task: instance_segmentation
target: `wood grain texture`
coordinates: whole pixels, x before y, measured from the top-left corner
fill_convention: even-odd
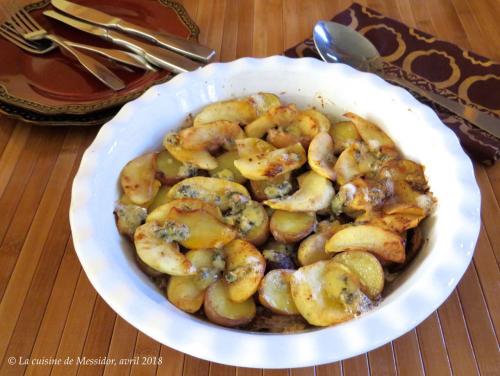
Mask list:
[[[92,288],[76,257],[71,239],[68,217],[72,179],[77,170],[83,152],[95,136],[98,128],[39,128],[0,115],[0,375],[107,375],[239,376],[442,375],[497,375],[500,362],[499,344],[500,316],[500,232],[497,227],[500,216],[500,163],[490,167],[475,164],[474,169],[482,196],[482,226],[473,261],[457,288],[441,307],[416,328],[394,341],[370,352],[341,362],[299,369],[266,370],[230,367],[194,358],[160,344],[138,331],[114,313]],[[351,0],[182,0],[183,4],[201,29],[200,40],[216,49],[218,61],[227,61],[246,56],[261,57],[276,54],[310,36],[312,27],[317,20],[330,18],[350,5]],[[361,0],[360,3],[436,36],[500,61],[500,7],[497,0]],[[12,356],[25,359],[75,358],[73,365],[9,365],[6,360]],[[75,359],[104,359],[130,359],[122,364],[78,365]]]

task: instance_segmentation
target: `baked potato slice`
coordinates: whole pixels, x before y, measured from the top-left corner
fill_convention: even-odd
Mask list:
[[[367,251],[373,253],[381,259],[385,261],[389,261],[399,263],[405,262],[405,243],[403,238],[395,232],[376,226],[367,224],[365,225],[357,225],[344,228],[333,235],[327,242],[325,246],[325,251],[329,253],[336,253],[351,250]]]
[[[202,111],[195,116],[193,123],[195,127],[221,120],[231,121],[243,124],[247,124],[255,119],[260,115],[275,107],[280,106],[280,99],[276,95],[268,93],[260,93],[238,99],[223,101],[211,104],[204,107]]]
[[[239,215],[238,222],[239,236],[244,240],[258,246],[264,243],[267,239],[269,235],[269,218],[267,212],[261,203],[252,201],[247,204]]]
[[[218,164],[217,168],[209,171],[210,176],[216,178],[232,181],[241,184],[245,183],[247,179],[245,178],[235,166],[234,161],[240,157],[237,150],[231,150],[233,151],[228,151],[220,155],[216,158]]]
[[[368,146],[368,148],[372,151],[378,150],[383,147],[392,148],[394,149],[396,147],[394,143],[390,137],[376,125],[357,115],[353,113],[349,112],[343,115],[344,116],[351,120],[354,124],[360,136],[363,140]]]
[[[238,159],[234,161],[234,164],[241,174],[247,178],[253,180],[267,180],[294,170],[299,168],[305,163],[307,159],[305,150],[300,143],[298,143],[285,148],[279,149],[249,157]]]
[[[334,144],[334,153],[338,155],[339,154],[352,144],[362,140],[353,122],[349,121],[340,121],[342,122],[333,123],[330,128],[329,133],[333,140]]]
[[[210,213],[204,209],[190,210],[183,210],[173,207],[170,211],[167,217],[167,223],[171,222],[186,229],[187,234],[178,240],[181,245],[189,249],[216,248],[222,247],[232,241],[237,235],[236,231],[222,222]]]
[[[168,152],[177,160],[194,166],[201,169],[209,170],[213,169],[217,167],[217,161],[208,151],[204,150],[190,150],[186,149],[180,145],[180,139],[178,134],[174,132],[170,132],[165,136],[163,141],[163,145]]]
[[[345,283],[341,279],[337,279],[333,272],[329,272],[336,280],[328,282],[325,278],[327,267],[330,261],[319,261],[310,265],[304,266],[293,273],[290,279],[290,285],[292,297],[297,309],[300,313],[311,325],[320,326],[327,326],[342,322],[352,318],[356,314],[352,310],[348,310],[339,298],[335,298],[333,290],[337,291],[340,289],[335,286],[346,286],[348,282],[352,283],[351,275],[346,273],[347,277]]]
[[[287,269],[276,269],[267,273],[260,283],[258,297],[261,304],[275,313],[286,315],[295,315],[299,314],[292,297],[290,289],[290,278],[294,271]]]
[[[266,153],[272,151],[276,149],[274,146],[263,140],[259,138],[248,137],[246,138],[236,140],[236,147],[240,158],[246,158],[254,156],[258,154]]]
[[[129,239],[133,240],[135,231],[137,228],[145,222],[147,214],[147,209],[137,205],[129,205],[119,204],[115,207],[114,214],[115,218],[117,227],[120,234],[127,236]]]
[[[270,224],[270,230],[275,239],[279,242],[286,243],[294,243],[304,238],[312,232],[317,224],[315,212],[292,212],[281,210],[275,210],[271,217]]]
[[[213,259],[215,252],[211,249],[199,249],[197,250],[192,250],[186,253],[186,257],[195,267],[197,271],[196,275],[182,276],[172,276],[169,280],[167,288],[167,297],[170,302],[183,311],[191,313],[197,312],[203,304],[204,297],[206,288],[218,279],[219,271],[213,267]]]
[[[196,269],[188,259],[179,250],[178,244],[169,237],[169,231],[164,227],[152,222],[141,225],[137,228],[134,235],[134,242],[138,256],[148,266],[158,271],[172,275],[190,275],[195,273]]]
[[[250,200],[250,196],[247,190],[243,185],[223,179],[208,177],[198,176],[183,180],[172,187],[167,195],[170,200],[181,198],[195,198],[207,202],[213,203],[223,211],[230,209],[234,204],[235,196],[240,196],[244,199]]]
[[[337,159],[334,154],[334,144],[330,135],[326,132],[319,132],[312,140],[309,146],[308,153],[308,162],[311,169],[320,175],[333,181],[336,179],[336,174],[334,168]]]
[[[181,162],[174,158],[167,150],[163,150],[158,154],[157,161],[157,165],[156,178],[166,185],[172,185],[183,179],[188,177],[195,176],[198,172],[196,166]]]
[[[277,209],[289,211],[301,211],[303,212],[325,210],[330,204],[335,192],[332,183],[326,178],[313,171],[308,171],[298,177],[299,189],[292,195],[282,198],[271,199],[264,201],[264,204],[274,209]]]
[[[344,265],[357,275],[360,281],[361,289],[369,298],[374,299],[379,297],[384,287],[384,271],[378,259],[372,254],[368,252],[352,250],[340,253],[335,255],[331,260]]]
[[[258,201],[263,201],[267,199],[282,197],[288,195],[292,191],[293,187],[291,177],[291,173],[289,172],[268,180],[250,180],[250,186],[253,197]]]
[[[165,223],[169,218],[169,214],[172,208],[176,208],[181,211],[186,211],[203,210],[215,217],[217,219],[221,221],[223,220],[222,214],[219,208],[212,203],[203,201],[199,199],[186,198],[182,198],[169,201],[150,212],[146,219],[146,222],[155,222],[161,225]]]
[[[329,222],[325,221],[318,224],[318,230],[316,233],[309,236],[300,243],[297,253],[297,257],[298,261],[301,266],[309,265],[317,261],[331,259],[332,255],[325,252],[325,245],[334,233],[344,227],[339,221]]]
[[[250,298],[258,289],[260,282],[263,278],[266,266],[265,260],[262,254],[251,243],[238,239],[236,239],[224,247],[224,251],[226,258],[226,269],[224,275],[228,288],[228,295],[230,300],[234,302],[243,302]]]
[[[124,193],[128,197],[133,204],[142,205],[152,200],[159,190],[161,183],[156,178],[156,167],[157,153],[148,153],[132,160],[125,165],[120,174],[120,183]]]
[[[256,311],[256,307],[253,298],[250,298],[242,302],[235,302],[230,299],[228,286],[224,281],[220,280],[210,286],[205,293],[204,302],[203,304],[205,313],[209,321],[223,326],[230,327],[242,326],[250,322],[255,317]]]
[[[235,122],[223,120],[205,124],[199,127],[192,127],[181,130],[179,133],[180,144],[182,148],[192,150],[205,150],[211,152],[215,151],[222,147],[227,150],[234,150],[236,147],[236,140],[239,139],[245,138],[245,134],[241,127]]]

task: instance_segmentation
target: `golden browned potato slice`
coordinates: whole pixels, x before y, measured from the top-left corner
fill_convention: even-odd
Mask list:
[[[185,178],[196,175],[198,169],[193,165],[187,164],[179,161],[174,158],[166,149],[158,154],[157,165],[156,178],[164,184],[168,185],[172,185]]]
[[[236,239],[224,247],[226,259],[226,270],[224,274],[224,278],[228,285],[228,295],[230,299],[235,302],[243,302],[252,296],[258,289],[260,282],[263,278],[266,266],[265,260],[261,253],[251,243],[238,239]]]
[[[349,121],[343,121],[332,124],[330,128],[329,133],[333,140],[334,144],[334,153],[338,154],[354,143],[361,140],[361,138],[353,122]]]
[[[167,217],[167,223],[170,221],[187,229],[187,235],[178,240],[180,244],[189,249],[214,248],[219,248],[231,242],[236,236],[236,231],[219,220],[214,216],[203,209],[190,211],[186,211],[173,207],[170,211]]]
[[[223,281],[217,281],[208,288],[205,294],[204,303],[204,311],[207,317],[211,322],[228,327],[232,327],[244,325],[250,322],[255,317],[256,311],[256,307],[253,298],[250,298],[242,302],[234,302],[229,297],[229,290],[227,284]]]
[[[267,113],[263,114],[245,127],[245,132],[248,137],[262,138],[269,130],[275,127],[282,127],[284,128],[289,126],[296,120],[299,113],[294,104],[285,106],[281,106],[270,109]]]
[[[335,281],[326,282],[325,277],[329,261],[319,261],[310,265],[304,266],[293,273],[290,279],[290,285],[293,300],[299,312],[311,325],[320,326],[328,326],[345,321],[354,317],[355,313],[347,309],[344,304],[340,299],[333,296],[333,290],[338,291],[338,285],[346,288],[347,282],[352,282],[350,275],[344,280],[335,278]],[[332,277],[337,277],[331,271]]]
[[[134,241],[137,253],[139,257],[145,264],[158,271],[172,275],[187,275],[194,274],[196,270],[189,260],[179,250],[178,244],[168,237],[168,232],[164,227],[152,222],[139,226],[136,230],[134,236]]]
[[[241,158],[245,158],[254,156],[258,154],[266,153],[272,151],[276,149],[274,146],[263,140],[258,138],[248,137],[247,138],[241,139],[236,140],[236,145],[239,157]]]
[[[292,191],[293,187],[291,179],[291,173],[287,173],[278,176],[274,178],[267,180],[258,180],[260,181],[252,180],[250,181],[250,185],[252,192],[254,198],[259,201],[263,201],[267,199],[282,197],[288,195]]]
[[[241,238],[257,246],[263,244],[267,239],[269,235],[269,217],[263,205],[257,202],[253,201],[247,204],[239,216],[239,221],[238,226]]]
[[[213,264],[214,250],[208,249],[200,249],[198,250],[192,250],[186,253],[186,256],[196,268],[197,272],[195,275],[183,276],[172,276],[169,281],[167,289],[167,297],[170,302],[180,309],[186,312],[193,313],[199,310],[203,303],[206,288],[212,283],[216,281],[218,277],[218,272],[214,269]]]
[[[334,170],[334,166],[337,160],[334,154],[334,144],[330,135],[326,132],[319,132],[312,140],[308,150],[308,160],[310,168],[320,175],[333,181],[336,179],[336,174]]]
[[[276,240],[285,244],[296,242],[304,238],[314,230],[316,223],[316,217],[315,212],[292,212],[281,210],[275,210],[271,217],[270,224],[270,230]]]
[[[246,179],[234,165],[234,161],[240,157],[237,151],[233,150],[234,151],[228,151],[220,155],[216,158],[219,166],[215,169],[209,171],[211,177],[223,179],[235,182],[241,184],[245,183],[247,179]]]
[[[307,159],[305,150],[300,143],[298,143],[286,148],[279,149],[272,151],[245,158],[241,158],[234,161],[235,166],[241,173],[245,177],[252,180],[267,180],[294,170],[299,168],[305,163]]]
[[[223,220],[222,214],[219,208],[212,203],[203,201],[199,199],[186,198],[182,198],[169,201],[152,211],[147,217],[146,222],[155,222],[161,225],[168,220],[168,216],[172,208],[176,208],[181,211],[192,211],[201,209],[205,211],[213,216],[217,219],[221,221]]]
[[[172,187],[167,195],[170,200],[181,198],[196,198],[208,202],[213,203],[223,211],[224,211],[232,207],[234,196],[239,195],[250,200],[250,196],[247,190],[243,185],[223,179],[208,177],[198,176],[183,180]]]
[[[311,235],[302,241],[297,252],[297,258],[301,266],[309,265],[317,261],[331,259],[332,255],[325,252],[324,248],[326,243],[334,233],[344,227],[338,221],[330,222],[325,221],[319,223],[317,233]]]
[[[119,233],[128,237],[133,240],[134,235],[135,231],[140,225],[144,223],[147,215],[147,210],[144,208],[137,205],[130,205],[118,204],[115,209],[114,212],[116,222]]]
[[[382,266],[376,257],[369,252],[361,251],[356,251],[348,251],[337,254],[332,260],[346,266],[357,275],[361,284],[361,290],[369,297],[373,299],[377,298],[383,290],[384,286],[384,274]]]
[[[330,204],[335,192],[333,187],[331,181],[319,175],[313,171],[308,171],[298,177],[299,189],[293,194],[284,198],[271,199],[264,201],[264,204],[274,209],[279,209],[289,211],[318,211],[327,208]]]
[[[155,179],[156,173],[156,165],[157,153],[149,153],[138,157],[127,163],[121,172],[120,179],[121,186],[125,194],[134,204],[141,205],[146,203],[153,199],[160,187],[161,183]]]
[[[346,227],[334,234],[326,243],[325,248],[325,252],[336,253],[351,250],[355,250],[368,251],[373,253],[383,260],[401,263],[405,262],[405,256],[404,239],[396,233],[380,227],[372,225],[358,225]]]
[[[190,150],[183,148],[180,144],[179,134],[173,132],[166,135],[163,141],[163,145],[172,156],[176,159],[181,162],[187,163],[201,169],[209,170],[213,169],[217,167],[217,161],[208,151],[204,150]]]
[[[169,200],[167,195],[171,187],[169,186],[161,186],[158,192],[154,198],[151,202],[151,203],[148,207],[148,211],[151,212],[160,206],[165,204],[170,201]]]
[[[394,143],[390,137],[376,125],[357,115],[349,112],[343,115],[352,121],[356,127],[361,137],[367,144],[370,150],[372,151],[380,149],[382,147],[394,148],[396,147]]]
[[[252,121],[258,116],[274,107],[280,106],[280,100],[276,95],[268,93],[259,93],[248,97],[214,103],[204,107],[202,111],[195,116],[194,121],[194,126],[197,127],[212,122],[222,120],[233,121],[238,123],[247,124]]]
[[[179,131],[180,144],[182,148],[192,150],[205,150],[212,152],[222,147],[227,150],[232,150],[236,148],[235,140],[245,138],[245,133],[238,124],[239,123],[224,120],[220,120],[215,122],[205,124],[201,127],[192,127]]]
[[[292,297],[290,289],[290,278],[294,271],[286,269],[276,269],[267,273],[261,282],[259,289],[259,300],[261,304],[276,313],[286,315],[294,315],[299,314]]]

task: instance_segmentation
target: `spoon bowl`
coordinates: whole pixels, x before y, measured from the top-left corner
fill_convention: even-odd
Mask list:
[[[330,21],[318,21],[313,30],[313,39],[317,50],[324,61],[332,63],[344,63],[362,71],[374,72],[381,69],[381,60],[380,55],[374,45],[365,37],[356,31],[344,25]]]

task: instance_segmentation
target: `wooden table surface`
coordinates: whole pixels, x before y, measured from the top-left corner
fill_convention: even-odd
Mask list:
[[[83,152],[93,139],[99,128],[41,128],[0,116],[0,375],[128,375],[284,375],[422,375],[500,375],[499,339],[500,321],[500,230],[500,163],[490,168],[475,164],[476,177],[482,193],[482,226],[473,261],[456,289],[442,306],[415,329],[391,343],[365,354],[344,361],[316,367],[288,370],[256,370],[224,366],[188,356],[161,345],[135,329],[118,317],[96,293],[81,268],[73,248],[68,220],[71,184]],[[304,1],[298,0],[184,0],[184,4],[202,30],[201,41],[217,49],[220,60],[229,61],[242,56],[267,56],[276,54],[309,36],[315,20],[329,18],[349,6],[350,2],[341,0]],[[500,4],[494,0],[368,0],[361,3],[420,29],[494,59],[500,62]],[[56,358],[74,359],[78,357],[124,359],[139,356],[161,357],[162,365],[103,366],[18,364],[41,362]],[[15,357],[16,365],[8,364],[11,357]]]

